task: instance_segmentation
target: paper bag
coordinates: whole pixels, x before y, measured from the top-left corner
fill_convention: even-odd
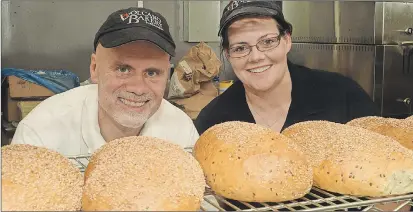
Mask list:
[[[169,99],[180,98],[184,98],[192,96],[196,94],[200,91],[201,83],[207,82],[211,81],[213,77],[218,75],[222,64],[220,60],[209,46],[203,42],[202,42],[192,47],[189,51],[179,62],[176,66],[172,75],[169,87],[169,90],[167,98]]]

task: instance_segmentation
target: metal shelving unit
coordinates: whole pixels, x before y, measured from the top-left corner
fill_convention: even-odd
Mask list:
[[[346,211],[350,210],[361,211],[383,211],[375,206],[376,204],[383,203],[399,203],[392,211],[398,211],[406,205],[413,206],[413,194],[402,195],[398,196],[383,198],[373,198],[349,196],[330,192],[314,187],[312,189],[306,196],[295,200],[276,203],[253,203],[230,200],[215,194],[211,189],[207,187],[201,209],[203,211],[332,211],[337,210]],[[90,156],[84,155],[85,156],[68,157],[80,170],[83,174],[89,161]]]

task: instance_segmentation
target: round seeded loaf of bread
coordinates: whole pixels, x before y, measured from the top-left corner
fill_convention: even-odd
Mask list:
[[[312,186],[312,170],[306,159],[299,148],[286,137],[269,129],[253,124],[244,122],[233,121],[215,125],[204,132],[196,143],[194,149],[194,155],[201,165],[207,180],[207,184],[219,195],[231,199],[250,202],[278,202],[300,198],[309,192]]]
[[[67,158],[57,152],[42,147],[38,147],[26,144],[13,144],[11,145],[3,146],[1,150],[2,164],[2,204],[1,206],[3,211],[79,211],[81,207],[81,202],[83,181],[83,177],[79,169],[72,164]]]
[[[333,192],[358,196],[365,196],[378,197],[404,194],[413,192],[413,152],[400,144],[392,138],[358,127],[324,121],[308,121],[295,124],[285,129],[282,133],[296,142],[302,148],[306,155],[312,159],[311,162],[314,172],[314,185],[320,188]]]
[[[142,136],[133,136],[119,139],[108,142],[94,153],[91,158],[85,173],[85,184],[82,202],[82,209],[85,211],[105,211],[109,210],[120,211],[191,211],[199,210],[204,193],[206,184],[202,170],[199,164],[192,155],[186,152],[178,145],[157,138]]]
[[[403,119],[388,118],[372,116],[364,117],[354,119],[346,124],[352,126],[361,127],[392,138],[399,142],[402,145],[409,149],[413,150],[413,122],[410,122]]]

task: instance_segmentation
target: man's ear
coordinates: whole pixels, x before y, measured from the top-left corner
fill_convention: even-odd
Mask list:
[[[90,78],[92,82],[93,83],[97,83],[98,81],[98,75],[96,67],[96,53],[92,53],[91,55],[90,70]]]

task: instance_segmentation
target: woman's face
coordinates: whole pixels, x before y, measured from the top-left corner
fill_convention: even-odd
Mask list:
[[[272,18],[246,18],[237,21],[231,24],[228,29],[228,34],[229,48],[225,51],[228,59],[236,75],[243,83],[246,88],[259,92],[266,91],[276,87],[282,80],[285,74],[288,70],[287,63],[287,54],[290,50],[291,46],[291,39],[289,35],[280,36],[277,22]]]

